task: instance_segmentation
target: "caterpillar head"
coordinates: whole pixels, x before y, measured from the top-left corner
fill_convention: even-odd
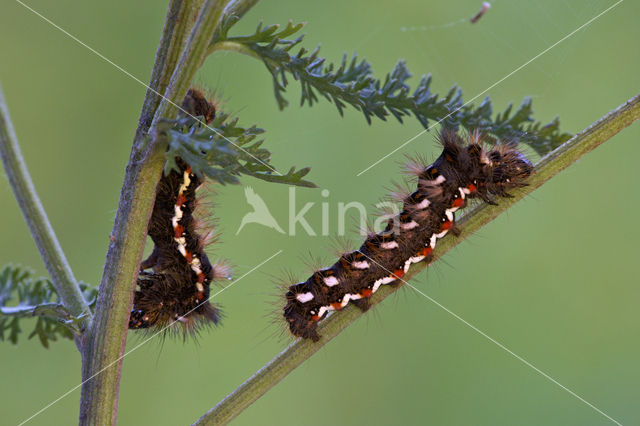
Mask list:
[[[316,318],[308,312],[300,301],[300,296],[306,293],[301,293],[304,282],[296,285],[292,285],[286,295],[287,303],[283,309],[284,313],[283,315],[287,323],[292,334],[297,337],[308,338],[312,339],[314,342],[319,340],[320,336],[317,332],[317,322],[320,318]]]
[[[207,98],[203,92],[194,88],[190,88],[184,98],[181,107],[185,111],[192,115],[197,117],[199,116],[203,117],[206,124],[210,124],[213,119],[215,118],[216,110],[214,103],[207,99]]]
[[[526,158],[523,154],[516,149],[514,144],[508,143],[499,145],[487,153],[489,163],[486,168],[486,173],[485,182],[487,191],[492,194],[505,197],[509,197],[508,191],[511,189],[526,186],[525,182],[531,175],[533,171],[533,166]]]

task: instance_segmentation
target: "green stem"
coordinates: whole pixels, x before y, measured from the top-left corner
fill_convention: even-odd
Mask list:
[[[458,222],[462,233],[460,238],[445,238],[437,246],[435,252],[436,260],[518,201],[523,198],[584,155],[612,137],[640,117],[640,96],[639,94],[584,130],[537,162],[535,173],[528,182],[529,186],[518,192],[514,198],[505,200],[497,206],[481,204],[472,209]],[[363,312],[349,304],[345,309],[330,316],[321,322],[318,332],[323,336],[317,343],[307,340],[297,339],[290,345],[251,377],[196,421],[195,425],[203,425],[226,424],[259,398],[349,325],[362,316]],[[397,290],[384,285],[371,299],[372,306],[378,303]],[[405,275],[404,280],[408,281],[426,267],[425,263],[416,265]]]
[[[242,18],[245,14],[259,2],[259,0],[230,0],[223,12],[224,16],[235,16],[238,20]]]
[[[183,15],[192,2],[171,2],[163,35],[152,75],[152,84],[157,84],[148,91],[126,172],[99,290],[94,318],[89,329],[85,348],[83,352],[82,387],[80,410],[80,424],[115,424],[116,420],[121,367],[134,288],[147,233],[147,225],[152,211],[156,188],[165,160],[164,155],[166,148],[162,135],[156,134],[155,128],[160,118],[170,118],[176,114],[178,105],[185,94],[205,56],[206,49],[217,25],[225,3],[221,0],[209,0],[204,2],[184,49],[181,40],[185,38],[186,24],[180,22],[180,15],[184,20],[191,17]],[[164,92],[160,102],[153,98]],[[147,126],[149,116],[153,116],[151,123]]]
[[[224,0],[209,0],[204,2],[192,31],[171,78],[163,99],[155,113],[152,126],[151,135],[155,134],[153,128],[161,118],[170,118],[176,115],[181,100],[190,86],[197,71],[207,57],[207,49],[212,39],[224,9]]]
[[[71,315],[63,305],[55,303],[44,303],[46,304],[32,305],[22,305],[11,307],[0,307],[0,313],[5,316],[26,317],[35,317],[33,316],[46,317],[52,319],[66,326],[72,333],[77,334],[82,332],[80,326],[82,319]]]
[[[0,155],[11,186],[52,281],[63,305],[74,317],[84,317],[80,325],[83,329],[91,318],[90,310],[86,302],[48,219],[44,209],[35,189],[20,149],[19,143],[11,122],[8,109],[0,86]],[[76,340],[80,348],[81,342]]]
[[[209,54],[213,53],[217,51],[231,51],[249,56],[262,61],[265,58],[263,58],[245,44],[227,40],[214,43],[209,47]]]
[[[162,99],[160,95],[166,90],[190,30],[193,22],[192,15],[195,7],[194,0],[171,0],[167,13],[161,41],[156,52],[156,58],[150,80],[150,84],[145,96],[137,130],[134,139],[134,146],[149,140],[143,137],[149,130],[156,110]]]

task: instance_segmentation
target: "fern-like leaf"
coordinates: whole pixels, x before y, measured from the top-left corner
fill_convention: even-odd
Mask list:
[[[329,63],[319,55],[319,47],[310,52],[302,47],[295,55],[290,52],[301,43],[303,36],[292,39],[288,38],[302,28],[303,24],[295,25],[291,22],[282,29],[276,25],[264,27],[260,25],[252,35],[229,37],[228,32],[234,21],[228,20],[214,42],[232,42],[243,46],[255,56],[261,59],[272,76],[276,101],[281,110],[289,104],[284,95],[289,84],[288,74],[301,84],[301,104],[313,105],[321,96],[333,103],[342,116],[344,108],[350,106],[363,113],[368,124],[374,117],[385,121],[390,115],[402,123],[405,116],[414,115],[426,129],[438,122],[447,127],[457,129],[462,126],[468,129],[477,129],[495,139],[519,140],[528,144],[540,155],[546,154],[570,138],[571,134],[560,132],[558,118],[547,124],[534,121],[530,98],[525,98],[518,109],[512,113],[512,105],[492,119],[493,107],[488,96],[477,106],[464,103],[461,89],[454,85],[443,97],[431,91],[431,75],[423,76],[413,92],[407,82],[411,75],[404,61],[399,61],[391,72],[382,80],[374,77],[371,64],[355,55],[349,60],[346,53],[338,65]]]
[[[239,184],[238,175],[249,175],[266,181],[308,187],[316,187],[314,183],[302,179],[310,172],[309,168],[296,169],[292,168],[285,174],[277,172],[270,164],[271,152],[262,147],[263,140],[258,138],[265,131],[255,126],[245,128],[238,126],[237,119],[230,119],[229,115],[220,111],[209,126],[203,126],[196,120],[190,117],[173,120],[165,120],[160,125],[158,130],[168,138],[168,148],[166,155],[165,173],[171,170],[177,170],[176,157],[184,159],[198,176],[206,176],[222,184]]]
[[[21,320],[27,317],[37,317],[33,331],[28,335],[29,339],[37,336],[44,347],[48,349],[50,341],[55,341],[59,338],[73,339],[74,334],[80,333],[78,318],[70,314],[58,301],[58,296],[52,283],[46,277],[34,278],[33,271],[18,266],[8,265],[0,273],[0,341],[7,340],[16,345],[21,331]],[[90,307],[95,304],[97,289],[91,287],[85,283],[80,283],[81,290]],[[7,306],[16,296],[17,303]]]

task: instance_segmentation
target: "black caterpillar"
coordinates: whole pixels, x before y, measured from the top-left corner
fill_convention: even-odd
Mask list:
[[[163,329],[172,324],[181,324],[184,332],[194,332],[200,325],[216,323],[220,320],[219,310],[208,301],[211,281],[228,277],[228,270],[225,264],[212,264],[203,249],[212,237],[212,229],[202,233],[194,214],[197,205],[196,190],[203,182],[182,159],[176,158],[179,171],[173,170],[162,176],[156,190],[156,199],[147,231],[155,246],[151,255],[142,263],[129,322],[129,329],[141,329],[153,327]],[[182,109],[193,116],[201,116],[208,125],[215,116],[215,106],[198,90],[190,88],[182,104]]]
[[[438,239],[442,238],[450,231],[457,235],[454,212],[465,206],[468,198],[479,198],[490,204],[496,204],[493,197],[509,197],[508,190],[526,185],[525,181],[533,171],[532,165],[516,148],[514,143],[500,143],[488,151],[484,148],[481,135],[476,132],[464,137],[452,131],[443,131],[439,136],[439,141],[443,148],[443,152],[434,163],[428,166],[413,164],[408,170],[418,178],[417,190],[403,198],[403,209],[399,215],[390,219],[384,232],[370,235],[358,250],[344,254],[333,266],[317,271],[304,282],[291,285],[286,295],[286,306],[282,309],[292,335],[317,341],[320,337],[317,331],[317,325],[330,311],[343,309],[350,301],[365,311],[369,306],[369,298],[383,285],[400,285],[400,280],[414,263],[432,261],[432,254]]]

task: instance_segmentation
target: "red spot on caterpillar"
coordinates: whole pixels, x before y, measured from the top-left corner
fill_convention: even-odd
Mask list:
[[[189,251],[185,251],[185,257],[188,263],[192,263],[193,258],[193,254]]]
[[[320,320],[320,316],[318,315],[313,315],[312,318],[313,321],[316,322]]]
[[[330,304],[335,310],[339,310],[342,309],[342,305],[341,302],[335,302]]]
[[[202,272],[201,271],[198,275],[198,281],[199,283],[203,283],[206,279],[206,275]]]
[[[184,231],[184,227],[181,225],[177,225],[174,231],[174,238],[179,238],[183,235]]]
[[[443,222],[440,227],[441,231],[443,231],[451,229],[453,222],[448,220],[444,222]]]
[[[373,293],[373,290],[368,288],[363,290],[358,294],[362,297],[365,298],[366,298],[370,297]]]
[[[423,256],[425,257],[431,255],[433,251],[433,248],[429,246],[425,246],[419,253],[418,251],[418,256]]]
[[[186,196],[184,193],[180,193],[177,198],[176,200],[176,204],[179,208],[180,207],[187,201]]]
[[[402,278],[405,274],[405,273],[403,269],[397,269],[399,270],[395,270],[391,276],[392,277],[398,278]]]
[[[465,200],[461,198],[457,198],[453,200],[452,207],[459,208],[463,207],[465,203]]]
[[[477,188],[475,184],[472,183],[468,185],[467,186],[466,188],[470,191],[471,195],[477,191]]]

